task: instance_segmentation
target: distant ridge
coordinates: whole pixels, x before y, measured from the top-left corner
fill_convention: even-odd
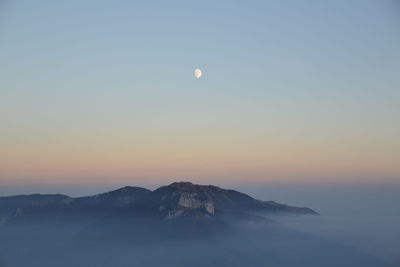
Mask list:
[[[162,220],[168,220],[182,218],[212,218],[231,212],[249,215],[279,213],[317,215],[318,213],[308,207],[296,207],[278,203],[273,201],[263,201],[255,199],[246,194],[233,190],[225,189],[212,185],[199,185],[188,182],[175,182],[169,185],[163,186],[153,191],[139,187],[128,186],[115,190],[91,196],[73,198],[65,195],[53,194],[40,194],[0,197],[0,222],[4,223],[11,220],[42,218],[64,218],[87,217],[95,218],[113,216],[135,218],[150,218]]]

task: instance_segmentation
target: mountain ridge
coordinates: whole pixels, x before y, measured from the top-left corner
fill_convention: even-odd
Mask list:
[[[59,194],[37,194],[0,197],[0,223],[12,219],[42,217],[59,217],[72,218],[76,216],[100,217],[115,216],[128,216],[135,218],[151,217],[166,220],[181,218],[212,218],[228,212],[238,212],[251,214],[264,213],[280,213],[314,215],[319,214],[308,207],[296,207],[271,201],[264,201],[256,199],[244,193],[230,189],[225,189],[212,185],[200,185],[189,182],[175,182],[168,185],[162,186],[152,191],[142,187],[128,186],[91,196],[75,197]]]

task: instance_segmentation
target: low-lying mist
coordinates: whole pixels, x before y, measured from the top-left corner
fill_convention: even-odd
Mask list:
[[[329,240],[331,240],[343,245],[352,246],[364,252],[375,256],[396,266],[400,266],[400,216],[355,216],[351,217],[315,216],[283,216],[273,216],[273,219],[281,225],[294,230],[311,234]]]
[[[33,267],[108,266],[128,267],[139,266],[275,266],[283,267],[338,266],[364,267],[396,266],[394,257],[390,258],[393,265],[379,257],[380,252],[375,254],[359,245],[359,240],[345,233],[342,222],[336,224],[334,220],[318,216],[276,216],[269,220],[239,221],[233,219],[213,220],[174,221],[154,223],[142,221],[130,221],[110,220],[101,223],[72,221],[68,222],[52,221],[32,222],[9,226],[0,226],[0,267]]]

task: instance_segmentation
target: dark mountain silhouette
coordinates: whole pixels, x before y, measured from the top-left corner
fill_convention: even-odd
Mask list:
[[[127,186],[113,191],[92,196],[74,198],[64,195],[45,195],[39,194],[4,197],[0,197],[0,214],[3,223],[9,220],[28,219],[37,217],[50,218],[72,218],[76,216],[87,216],[91,218],[113,216],[126,216],[134,218],[156,218],[166,220],[180,218],[213,218],[222,214],[232,213],[248,215],[259,212],[267,213],[318,214],[310,208],[294,207],[270,201],[263,201],[255,199],[246,194],[233,190],[227,190],[211,185],[198,185],[187,182],[176,182],[167,186],[163,186],[153,191],[144,188]]]
[[[277,214],[314,215],[318,213],[308,208],[294,207],[270,201],[261,201],[234,190],[228,190],[210,185],[196,185],[186,181],[163,186],[153,191],[138,187],[124,187],[117,190],[91,196],[74,198],[64,195],[29,195],[0,197],[0,266],[66,266],[175,266],[274,266],[285,267],[300,266],[393,267],[375,258],[355,249],[299,231],[290,229],[268,216]]]

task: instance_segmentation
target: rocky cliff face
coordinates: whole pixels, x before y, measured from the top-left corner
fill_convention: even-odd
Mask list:
[[[207,200],[200,200],[196,193],[183,192],[181,193],[178,201],[172,209],[168,210],[167,214],[165,218],[167,219],[171,219],[182,216],[197,217],[209,217],[214,215],[215,211],[214,205],[211,201]],[[162,204],[159,209],[162,211],[164,207]]]
[[[277,213],[316,214],[316,212],[308,208],[294,207],[270,201],[263,201],[255,199],[247,195],[234,190],[228,190],[210,185],[198,185],[187,182],[178,182],[162,187],[154,191],[151,196],[155,196],[161,204],[158,209],[165,214],[165,218],[169,219],[182,216],[203,217],[211,217],[222,211],[262,212],[273,213]]]
[[[206,198],[192,186],[187,186],[191,183],[176,183],[162,187],[154,191],[150,198],[153,198],[149,201],[158,204],[158,210],[163,217],[168,220],[180,217],[188,217],[201,218],[199,217],[209,218],[215,215],[215,208],[214,204],[211,200]]]

